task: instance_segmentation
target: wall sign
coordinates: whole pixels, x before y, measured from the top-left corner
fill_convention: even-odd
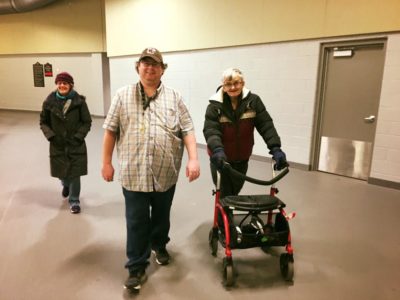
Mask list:
[[[45,65],[44,63],[44,73],[45,77],[51,77],[53,76],[52,65],[50,63],[46,63]]]
[[[45,86],[44,77],[44,72],[43,65],[38,62],[34,64],[33,65],[33,73],[34,87],[43,87]]]

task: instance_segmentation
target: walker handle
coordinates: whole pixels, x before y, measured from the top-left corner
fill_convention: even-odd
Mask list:
[[[289,173],[289,171],[288,167],[286,167],[279,172],[279,174],[271,179],[271,180],[266,181],[253,178],[246,175],[232,168],[232,167],[228,162],[224,162],[223,169],[224,170],[228,170],[231,174],[244,180],[258,185],[262,185],[266,186],[271,185],[275,183],[281,179]]]

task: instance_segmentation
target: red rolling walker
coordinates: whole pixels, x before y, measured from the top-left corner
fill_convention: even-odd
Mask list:
[[[215,197],[214,217],[213,226],[209,233],[209,244],[212,256],[217,256],[218,242],[225,248],[225,256],[223,259],[223,269],[224,285],[229,287],[235,284],[235,273],[232,255],[232,249],[243,249],[257,247],[263,247],[284,246],[286,251],[280,255],[280,268],[283,278],[287,281],[293,281],[294,273],[294,266],[293,249],[291,243],[291,235],[288,221],[294,217],[296,213],[286,214],[284,209],[286,205],[276,196],[279,190],[275,187],[275,183],[284,177],[290,171],[287,167],[280,171],[274,170],[274,161],[272,164],[272,180],[265,181],[249,177],[233,169],[229,163],[225,163],[223,168],[224,172],[224,176],[237,176],[247,181],[258,185],[271,186],[269,194],[228,196],[220,198],[220,191],[221,175],[218,170],[217,175],[216,190],[212,190]]]

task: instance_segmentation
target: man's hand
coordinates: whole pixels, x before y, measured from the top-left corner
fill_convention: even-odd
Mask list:
[[[190,182],[196,179],[200,176],[200,168],[198,160],[191,159],[193,160],[189,160],[186,167],[186,177],[188,177]]]
[[[108,182],[109,182],[113,181],[114,171],[114,169],[111,163],[109,164],[104,164],[101,171],[103,179]]]

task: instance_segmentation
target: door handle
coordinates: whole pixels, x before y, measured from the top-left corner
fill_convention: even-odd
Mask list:
[[[365,117],[364,119],[365,123],[372,123],[374,122],[376,117],[373,115],[368,116],[370,117]]]

